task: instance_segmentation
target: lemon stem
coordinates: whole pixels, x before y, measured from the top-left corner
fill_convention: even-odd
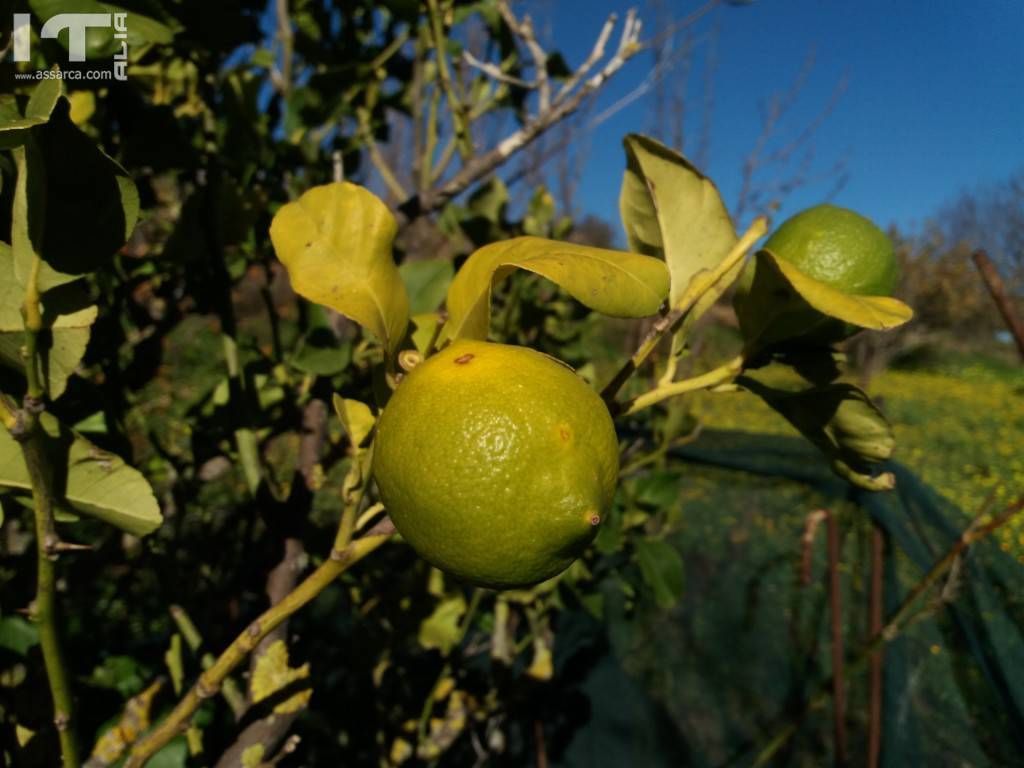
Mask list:
[[[739,375],[743,368],[745,360],[744,355],[738,355],[722,365],[701,375],[661,385],[623,405],[625,415],[630,415],[664,400],[682,394],[700,390],[705,390],[730,383]]]
[[[347,495],[337,538],[328,558],[282,600],[270,608],[243,630],[214,663],[201,674],[196,682],[160,725],[135,744],[123,768],[140,768],[158,751],[177,735],[187,728],[199,706],[219,691],[230,673],[237,668],[270,632],[326,589],[338,576],[391,539],[395,529],[387,518],[356,540],[350,540],[355,513],[364,496],[366,463],[353,458],[353,471],[361,476],[354,482],[352,492]]]
[[[675,333],[703,296],[715,287],[736,267],[740,264],[753,244],[767,232],[768,220],[764,217],[758,217],[737,241],[729,252],[713,270],[701,270],[692,277],[686,289],[670,310],[656,321],[637,349],[603,390],[601,396],[611,409],[615,398],[622,386],[644,363],[667,333]]]

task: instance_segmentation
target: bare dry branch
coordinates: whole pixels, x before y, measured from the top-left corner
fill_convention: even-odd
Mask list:
[[[496,80],[523,88],[532,89],[537,88],[537,83],[528,81],[512,76],[501,70],[499,66],[492,63],[481,61],[467,50],[463,52],[463,60],[470,66],[479,70],[490,77]]]
[[[594,58],[600,59],[614,23],[613,16],[606,23],[590,56],[575,72],[546,108],[540,108],[520,128],[504,138],[488,151],[468,158],[452,178],[427,192],[410,197],[398,208],[410,220],[436,209],[480,179],[484,178],[549,129],[575,112],[587,97],[599,90],[625,63],[642,49],[639,39],[641,24],[634,10],[630,10],[625,20],[618,48],[599,71],[584,80],[585,76],[595,64]]]

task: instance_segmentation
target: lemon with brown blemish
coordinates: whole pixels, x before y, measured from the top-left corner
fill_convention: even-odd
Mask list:
[[[552,578],[571,564],[594,537],[613,500],[618,472],[618,444],[612,420],[601,398],[565,364],[528,348],[475,341],[457,341],[412,369],[400,383],[381,415],[375,440],[373,472],[381,497],[399,533],[422,557],[439,568],[473,584],[495,588],[521,587]]]

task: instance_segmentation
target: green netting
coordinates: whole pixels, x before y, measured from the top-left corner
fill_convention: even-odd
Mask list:
[[[799,580],[800,540],[807,512],[824,506],[840,516],[843,531],[842,558],[844,637],[850,662],[868,636],[870,518],[886,533],[885,610],[889,616],[926,571],[947,551],[971,519],[898,464],[888,467],[897,475],[898,491],[879,495],[854,491],[833,476],[815,452],[799,439],[718,432],[675,452],[668,470],[678,473],[685,524],[673,541],[685,558],[687,587],[680,604],[668,612],[631,615],[621,595],[605,595],[607,637],[611,650],[580,684],[590,704],[589,720],[556,757],[561,766],[747,766],[802,710],[830,675],[824,531],[816,539],[811,582],[805,586]],[[928,610],[885,647],[882,744],[882,766],[1024,766],[1024,569],[990,540],[973,545],[937,590],[921,597]],[[833,765],[832,709],[828,703],[802,719],[795,735],[768,763],[774,766]],[[849,675],[846,717],[852,765],[866,765],[868,718],[867,674]]]

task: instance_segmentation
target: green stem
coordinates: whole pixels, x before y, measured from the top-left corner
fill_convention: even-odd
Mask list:
[[[600,394],[610,408],[620,389],[648,358],[667,333],[674,333],[703,296],[727,276],[745,258],[747,251],[767,232],[768,223],[766,218],[758,217],[737,241],[730,251],[713,270],[698,272],[691,280],[683,294],[669,311],[657,320],[638,348],[617,373]]]
[[[251,623],[203,673],[160,725],[136,743],[123,768],[141,768],[152,756],[189,725],[195,712],[205,700],[217,694],[233,670],[238,667],[269,633],[316,597],[340,575],[389,540],[394,529],[388,524],[379,525],[355,541],[345,541],[352,534],[341,524],[329,557],[314,571],[279,602],[272,606]],[[358,492],[352,492],[342,516],[343,522],[362,501],[362,489],[365,485],[365,479]]]
[[[22,309],[25,333],[25,349],[26,389],[25,406],[19,414],[5,413],[11,409],[4,400],[4,422],[20,442],[31,484],[36,532],[37,566],[37,589],[30,616],[38,628],[45,669],[53,703],[54,721],[58,734],[64,768],[78,768],[80,762],[72,723],[73,713],[71,686],[61,647],[57,623],[55,560],[61,545],[55,530],[53,513],[54,499],[51,470],[46,452],[46,437],[39,422],[38,414],[45,405],[45,391],[40,374],[38,338],[44,328],[38,279],[42,261],[37,255],[33,260],[27,282]]]
[[[77,768],[80,764],[74,731],[72,726],[73,710],[70,682],[61,647],[57,624],[55,555],[58,542],[54,531],[52,502],[41,428],[35,422],[21,445],[32,485],[36,530],[37,558],[37,590],[31,613],[33,620],[38,627],[41,648],[54,708],[54,723],[57,729],[64,768]]]
[[[460,154],[464,160],[473,156],[473,148],[469,128],[468,112],[465,105],[456,92],[455,85],[449,69],[443,25],[443,20],[438,0],[427,0],[430,27],[436,57],[438,76],[448,102]]]
[[[699,390],[708,389],[733,381],[743,369],[745,359],[742,355],[738,355],[717,368],[695,377],[660,385],[648,392],[623,405],[626,415],[630,415],[666,399],[682,394]]]

